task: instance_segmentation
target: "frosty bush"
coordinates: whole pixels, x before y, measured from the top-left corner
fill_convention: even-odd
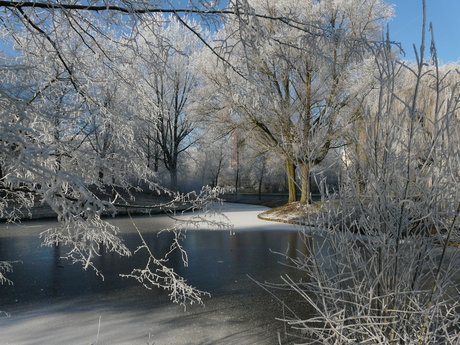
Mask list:
[[[389,42],[379,46],[373,46],[376,73],[372,89],[363,105],[359,120],[350,131],[349,140],[354,143],[344,151],[344,168],[340,193],[325,200],[317,221],[318,231],[312,228],[304,228],[306,254],[299,253],[291,264],[303,273],[304,279],[300,281],[284,276],[284,283],[302,299],[315,309],[311,317],[302,315],[302,308],[291,306],[283,319],[294,334],[307,344],[458,344],[460,340],[458,329],[460,303],[458,285],[455,280],[460,274],[458,245],[460,222],[459,186],[460,148],[458,101],[458,71],[448,66],[438,66],[434,42],[431,46],[431,60],[424,60],[424,38],[421,47],[417,52],[417,63],[413,65],[401,63],[395,60]]]

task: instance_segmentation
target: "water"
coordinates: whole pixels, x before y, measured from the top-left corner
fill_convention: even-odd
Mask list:
[[[275,344],[284,325],[274,319],[282,316],[282,309],[278,301],[252,281],[278,282],[281,274],[296,274],[291,269],[281,264],[286,261],[286,257],[272,252],[285,253],[288,249],[291,254],[302,245],[294,227],[273,223],[261,223],[253,227],[257,230],[235,231],[233,235],[228,231],[195,230],[187,232],[187,237],[183,244],[189,256],[189,266],[185,268],[179,255],[172,255],[168,264],[192,285],[211,294],[213,298],[205,299],[205,307],[194,305],[185,309],[170,303],[167,292],[156,289],[148,290],[132,279],[118,277],[120,273],[128,273],[134,268],[143,268],[147,261],[146,253],[142,251],[130,258],[122,258],[115,254],[103,252],[94,262],[104,275],[104,281],[90,270],[85,271],[78,265],[74,265],[61,258],[64,247],[41,247],[38,233],[56,224],[51,221],[33,221],[17,226],[3,226],[0,230],[0,260],[17,260],[13,273],[7,276],[14,281],[14,286],[0,285],[0,310],[10,312],[11,318],[0,317],[0,330],[3,344],[147,344],[163,344]],[[171,220],[164,216],[134,218],[150,248],[158,258],[168,251],[171,243],[171,233],[157,233],[171,224]],[[120,227],[125,243],[133,252],[141,243],[130,218],[119,218],[111,222]],[[233,213],[234,217],[249,216]],[[286,295],[278,294],[283,298],[291,298]]]

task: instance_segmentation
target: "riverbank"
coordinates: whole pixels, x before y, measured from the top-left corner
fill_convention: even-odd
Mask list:
[[[171,197],[154,193],[133,193],[134,198],[129,205],[124,206],[119,202],[116,207],[117,212],[115,216],[124,216],[128,214],[134,215],[163,214],[172,210],[179,212],[185,211],[191,205],[184,203],[177,203],[170,207],[164,206],[173,200]],[[287,194],[275,193],[265,193],[259,196],[258,194],[243,193],[239,194],[225,194],[220,197],[225,202],[244,204],[260,205],[272,208],[278,207],[287,203]],[[54,219],[58,216],[49,205],[37,202],[31,209],[9,207],[6,213],[8,214],[15,210],[17,218],[21,220]],[[111,212],[106,212],[105,215],[111,217],[113,216]],[[6,217],[0,218],[0,220],[6,221]]]
[[[313,224],[315,223],[317,214],[319,209],[319,205],[315,204],[310,205],[304,204],[297,202],[287,204],[273,208],[259,214],[257,218],[268,221],[274,221],[284,223],[299,225]]]
[[[172,200],[171,196],[159,195],[155,193],[133,193],[134,198],[129,204],[123,205],[123,202],[118,202],[116,206],[116,212],[115,216],[124,216],[128,214],[135,215],[163,214],[169,211],[173,210],[181,212],[186,210],[190,205],[186,203],[177,203],[167,206]],[[34,206],[30,209],[18,208],[14,205],[8,207],[5,214],[11,214],[15,211],[15,220],[19,220],[24,221],[28,220],[49,219],[57,219],[57,214],[49,205],[45,203],[36,202]],[[102,215],[109,217],[113,217],[113,211],[107,211]],[[0,221],[4,221],[8,218],[6,216],[0,217]]]
[[[313,224],[315,223],[317,213],[319,209],[319,204],[314,203],[311,205],[302,204],[298,202],[288,203],[288,195],[280,193],[269,193],[260,195],[256,194],[236,194],[222,196],[228,202],[250,204],[264,206],[268,207],[269,209],[257,215],[262,220],[298,225]],[[319,200],[319,195],[314,195],[313,200]]]
[[[263,193],[259,195],[258,193],[240,193],[236,194],[224,194],[221,198],[226,202],[237,203],[258,205],[265,206],[271,208],[279,207],[286,204],[288,201],[288,194],[280,193]]]

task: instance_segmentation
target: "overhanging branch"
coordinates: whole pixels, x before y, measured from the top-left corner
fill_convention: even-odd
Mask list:
[[[245,14],[239,9],[235,10],[229,9],[209,9],[203,10],[191,8],[189,9],[149,7],[140,7],[136,8],[111,5],[94,5],[72,4],[68,4],[52,2],[28,1],[0,1],[0,7],[9,8],[36,8],[54,10],[89,11],[87,12],[108,12],[106,11],[118,12],[128,14],[146,14],[150,13],[181,14],[214,15],[235,15],[239,16]],[[311,33],[305,25],[305,23],[283,16],[274,16],[257,13],[251,13],[250,15],[258,18],[279,21],[285,24],[301,31],[306,31]]]
[[[132,8],[110,5],[101,6],[91,5],[67,4],[60,3],[27,1],[23,2],[11,1],[0,1],[0,7],[15,8],[35,8],[59,10],[66,10],[89,11],[95,12],[112,11],[130,14],[160,13],[174,13],[207,14],[234,14],[235,12],[231,10],[209,10],[187,9],[176,9],[154,8]]]

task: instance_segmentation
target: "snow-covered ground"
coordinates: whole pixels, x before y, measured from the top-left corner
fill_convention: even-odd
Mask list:
[[[274,319],[280,315],[280,307],[268,294],[260,293],[260,288],[248,278],[244,276],[235,278],[231,275],[235,267],[228,265],[218,258],[219,251],[230,251],[241,246],[245,237],[253,235],[249,231],[288,231],[285,236],[295,235],[295,228],[291,225],[260,220],[256,216],[268,208],[242,204],[225,204],[222,209],[229,220],[233,223],[236,236],[230,238],[232,247],[213,248],[214,252],[209,254],[210,267],[197,268],[209,272],[209,277],[214,277],[214,271],[226,277],[241,280],[232,284],[225,283],[217,289],[212,298],[205,301],[206,307],[193,306],[184,311],[182,307],[170,303],[165,293],[160,291],[154,291],[145,298],[146,289],[138,284],[114,290],[107,294],[103,292],[95,292],[70,298],[54,297],[39,298],[40,291],[36,292],[37,300],[31,299],[26,303],[1,300],[0,308],[9,311],[10,317],[0,316],[0,344],[20,345],[45,344],[50,345],[75,344],[146,344],[150,345],[209,344],[277,344],[277,330],[282,331],[282,324]],[[149,224],[167,222],[165,215],[152,217],[138,217],[134,220],[143,227]],[[40,221],[24,223],[21,227],[35,234],[42,230]],[[237,257],[235,262],[243,267],[252,264],[253,257]],[[258,252],[258,248],[247,248],[244,253],[248,256]],[[13,230],[11,226],[0,234],[0,238],[9,234]],[[271,266],[265,266],[263,257],[260,269],[274,270]],[[123,228],[127,227],[125,219],[119,221]],[[20,230],[18,237],[26,237]],[[49,220],[44,226],[50,226]],[[31,289],[35,283],[31,281]]]
[[[271,209],[263,206],[246,204],[230,203],[224,203],[222,206],[218,205],[215,209],[223,214],[227,219],[229,223],[233,226],[235,231],[255,231],[286,230],[291,231],[296,229],[293,225],[267,221],[258,218],[258,215]],[[192,215],[186,214],[182,218],[188,218]]]

